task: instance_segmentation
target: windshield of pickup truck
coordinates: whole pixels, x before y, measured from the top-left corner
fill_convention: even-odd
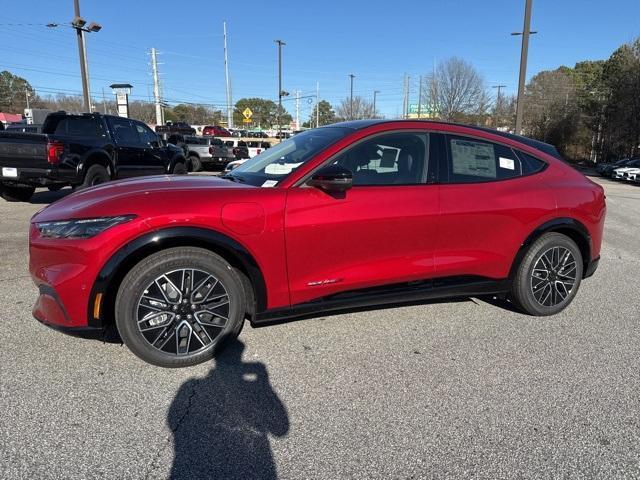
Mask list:
[[[268,149],[235,169],[224,177],[228,179],[256,186],[272,187],[285,178],[293,171],[312,158],[318,153],[353,131],[347,128],[339,127],[324,127],[317,129],[307,130]]]

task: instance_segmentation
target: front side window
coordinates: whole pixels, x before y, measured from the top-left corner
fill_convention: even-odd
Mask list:
[[[129,120],[124,118],[114,118],[110,120],[114,138],[117,144],[123,146],[139,146],[141,143],[138,133]]]
[[[343,127],[324,127],[316,129],[308,130],[262,152],[235,169],[224,177],[257,186],[274,186],[302,165],[310,160],[323,150],[349,134],[353,130]]]
[[[473,183],[505,179],[523,175],[521,161],[511,148],[498,144],[473,138],[454,136],[448,136],[449,156],[449,183]]]
[[[424,133],[391,133],[377,136],[371,139],[366,140],[339,155],[333,163],[349,169],[353,174],[353,186],[384,185],[408,185],[425,183],[427,172],[428,135]]]
[[[136,122],[135,126],[139,136],[141,142],[146,145],[151,145],[158,142],[158,136],[147,127],[137,123]]]

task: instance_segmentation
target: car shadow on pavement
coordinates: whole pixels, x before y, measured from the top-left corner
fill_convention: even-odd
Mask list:
[[[70,188],[64,188],[57,191],[41,190],[36,192],[29,201],[29,203],[34,204],[49,204],[54,202],[68,195],[74,191]]]
[[[182,385],[173,401],[168,414],[167,422],[174,436],[174,458],[170,479],[277,479],[277,472],[270,444],[269,436],[282,437],[289,432],[289,418],[286,408],[270,384],[266,367],[262,362],[242,361],[245,344],[235,339],[218,355],[215,366],[206,377],[189,380]]]

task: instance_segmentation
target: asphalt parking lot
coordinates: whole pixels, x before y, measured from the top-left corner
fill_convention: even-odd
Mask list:
[[[476,298],[324,317],[257,329],[245,328],[238,341],[213,364],[178,370],[165,370],[145,364],[120,345],[70,337],[44,327],[30,316],[36,292],[27,271],[27,230],[29,216],[62,193],[37,192],[32,204],[0,203],[0,478],[281,478],[294,479],[383,478],[640,478],[640,187],[600,180],[607,192],[608,212],[602,258],[595,276],[584,282],[573,304],[558,316],[535,319]]]

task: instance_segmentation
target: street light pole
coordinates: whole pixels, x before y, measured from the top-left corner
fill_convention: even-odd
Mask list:
[[[90,87],[84,36],[84,31],[81,24],[75,21],[80,18],[80,9],[79,0],[74,0],[74,16],[75,14],[74,25],[76,31],[81,71],[84,105],[86,111],[91,112]]]
[[[522,129],[524,102],[524,95],[526,76],[527,59],[529,42],[529,35],[538,32],[531,32],[530,27],[532,3],[532,0],[525,0],[525,10],[523,30],[522,32],[515,32],[511,35],[522,35],[522,40],[520,66],[516,111],[515,133],[520,134]]]
[[[501,90],[502,88],[506,88],[506,85],[497,85],[491,87],[497,89],[496,105],[495,110],[495,119],[494,117],[495,128],[497,129],[499,125],[498,126],[499,114],[499,110],[501,102]]]
[[[377,90],[374,90],[373,95],[373,114],[374,118],[377,118],[376,105],[377,94],[381,92]]]
[[[281,122],[282,100],[283,93],[282,86],[282,46],[287,44],[279,39],[274,41],[278,46],[278,109],[277,116],[278,126],[279,138],[281,141]]]
[[[350,80],[350,120],[353,120],[353,79],[355,78],[355,74],[349,74]]]

